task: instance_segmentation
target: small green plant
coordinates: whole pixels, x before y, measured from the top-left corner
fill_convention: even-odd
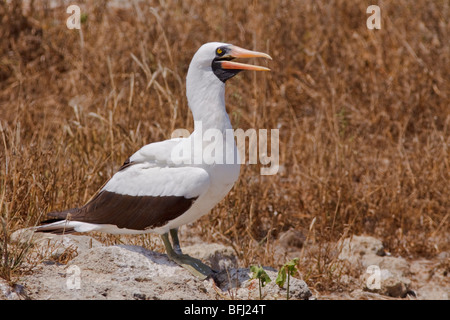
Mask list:
[[[298,258],[294,258],[287,263],[282,266],[278,273],[276,281],[276,284],[281,288],[283,287],[287,278],[287,300],[289,300],[289,288],[290,276],[294,276],[298,271],[297,266],[297,264],[299,260]]]
[[[265,286],[267,283],[271,282],[271,280],[269,276],[261,266],[257,266],[253,265],[254,266],[250,266],[250,271],[253,272],[252,279],[258,279],[259,287],[259,296],[261,300],[262,298],[262,292],[261,288]]]
[[[81,13],[80,20],[81,23],[83,24],[87,22],[88,17],[87,13]]]

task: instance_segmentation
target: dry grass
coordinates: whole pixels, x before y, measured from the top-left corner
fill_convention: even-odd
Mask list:
[[[235,128],[280,128],[280,162],[282,169],[276,176],[260,176],[258,166],[243,166],[240,179],[228,197],[192,227],[205,240],[233,245],[242,264],[258,263],[279,266],[287,261],[273,261],[273,243],[281,233],[291,228],[303,231],[314,250],[306,249],[300,267],[312,285],[319,282],[329,289],[343,269],[336,265],[336,241],[345,236],[362,233],[376,236],[383,240],[389,251],[406,256],[432,256],[449,248],[450,169],[449,156],[450,31],[449,6],[447,1],[385,1],[381,3],[382,30],[367,30],[366,25],[368,1],[190,1],[135,2],[129,9],[110,8],[107,1],[76,1],[87,15],[81,31],[67,29],[65,7],[53,8],[35,4],[24,10],[14,1],[0,4],[0,209],[4,226],[2,241],[7,242],[9,231],[37,223],[47,212],[82,205],[95,193],[129,155],[145,144],[169,138],[175,127],[192,129],[193,124],[185,97],[184,79],[191,56],[203,42],[222,41],[270,53],[273,58],[270,74],[241,74],[227,84],[227,108]],[[109,237],[104,237],[107,242],[136,241]]]

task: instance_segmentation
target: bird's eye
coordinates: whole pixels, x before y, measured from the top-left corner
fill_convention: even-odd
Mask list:
[[[216,53],[219,57],[220,56],[224,55],[225,51],[224,49],[219,47],[219,48],[216,49]]]

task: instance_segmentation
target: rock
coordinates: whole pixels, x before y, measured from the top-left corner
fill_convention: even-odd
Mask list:
[[[68,260],[77,255],[78,253],[94,247],[103,246],[100,242],[86,235],[75,235],[71,234],[67,235],[58,235],[47,233],[37,233],[30,229],[19,229],[11,235],[11,241],[18,243],[31,242],[31,246],[36,250],[31,250],[30,255],[48,255],[53,261],[64,260]]]
[[[442,286],[438,286],[435,284],[426,284],[424,285],[422,284],[419,289],[415,290],[416,294],[416,297],[421,300],[449,300],[450,298],[450,286],[447,285],[447,288],[443,288]]]
[[[156,299],[206,299],[211,298],[207,293],[202,280],[198,280],[183,269],[167,259],[165,255],[136,246],[122,246],[96,247],[82,252],[66,265],[58,265],[42,266],[31,276],[24,279],[30,298],[35,299]]]
[[[23,286],[18,284],[15,284],[11,286],[6,280],[0,278],[0,300],[19,300],[28,299],[28,297],[25,292]]]
[[[395,298],[390,297],[376,293],[371,292],[360,289],[356,289],[351,291],[338,292],[334,292],[321,296],[317,297],[320,299],[333,300],[390,300],[395,299]]]
[[[342,245],[342,249],[339,255],[339,259],[348,261],[352,264],[356,264],[363,263],[363,266],[367,267],[369,265],[376,262],[373,260],[379,261],[381,260],[375,257],[381,257],[384,253],[384,249],[383,245],[381,241],[375,238],[367,236],[353,236],[352,238],[348,238],[344,240]],[[368,261],[370,264],[367,264]]]
[[[300,249],[303,247],[304,243],[306,240],[306,236],[300,231],[299,231],[292,228],[287,231],[281,234],[278,239],[277,244],[277,245],[281,246],[287,250],[291,249],[292,248],[296,249]]]
[[[82,250],[87,249],[98,246],[103,246],[100,242],[89,236],[85,235],[75,235],[71,234],[65,235],[59,235],[48,233],[43,233],[35,232],[31,229],[19,229],[11,234],[11,241],[16,242],[32,241],[34,246],[54,245],[59,244],[66,248],[72,245],[78,247]]]
[[[417,299],[432,300],[449,300],[450,296],[450,281],[449,277],[450,265],[449,252],[447,251],[439,254],[435,259],[431,260],[422,258],[411,262],[410,270],[412,275],[411,281],[415,291]]]
[[[386,254],[381,241],[372,237],[364,236],[354,236],[351,238],[345,239],[342,246],[342,250],[339,255],[339,259],[346,260],[354,265],[360,266],[362,273],[360,277],[364,290],[393,297],[406,297],[408,293],[413,293],[410,289],[411,281],[408,277],[410,275],[409,264],[406,260],[400,257],[393,257]]]
[[[126,245],[104,246],[87,236],[68,235],[64,236],[52,236],[44,241],[37,235],[35,246],[58,243],[64,248],[75,248],[78,254],[66,264],[45,262],[38,265],[31,274],[23,277],[21,282],[28,297],[32,299],[114,299],[118,300],[175,299],[197,299],[244,298],[259,299],[258,282],[252,278],[249,268],[236,268],[237,260],[231,248],[215,244],[198,244],[184,248],[184,252],[201,259],[219,271],[215,276],[216,282],[211,279],[202,281],[193,276],[186,270],[169,260],[166,254],[151,251],[139,246]],[[264,299],[286,299],[286,288],[280,288],[275,284],[276,274],[274,270],[266,269],[273,281],[263,288]],[[301,280],[292,277],[290,281],[290,296],[294,299],[306,299],[312,295],[306,284]]]
[[[275,240],[273,248],[273,257],[274,261],[289,261],[302,255],[304,248],[306,237],[302,231],[291,228],[284,232],[280,233],[278,239]],[[306,247],[309,249],[312,247],[308,246]]]
[[[364,290],[375,293],[386,295],[392,297],[397,297],[404,298],[409,292],[409,286],[411,282],[410,280],[404,277],[391,273],[389,269],[379,269],[373,268],[370,272],[363,273],[361,276],[361,280],[364,284]]]
[[[207,264],[214,270],[223,270],[237,267],[238,263],[233,249],[227,246],[219,244],[197,244],[189,246],[183,247],[183,253],[190,255],[199,259],[203,261]]]

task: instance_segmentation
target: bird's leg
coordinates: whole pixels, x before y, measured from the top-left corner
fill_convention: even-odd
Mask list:
[[[161,236],[168,256],[170,259],[190,272],[195,276],[201,280],[205,280],[209,276],[213,274],[213,272],[211,268],[204,264],[199,260],[184,254],[180,254],[176,252],[172,246],[169,239],[169,233],[166,233]],[[175,234],[178,230],[174,229],[170,231],[172,238],[175,231]],[[175,242],[179,241],[177,235]]]
[[[178,236],[178,228],[174,228],[169,231],[172,239],[173,248],[175,252],[179,255],[183,254],[182,253]]]

